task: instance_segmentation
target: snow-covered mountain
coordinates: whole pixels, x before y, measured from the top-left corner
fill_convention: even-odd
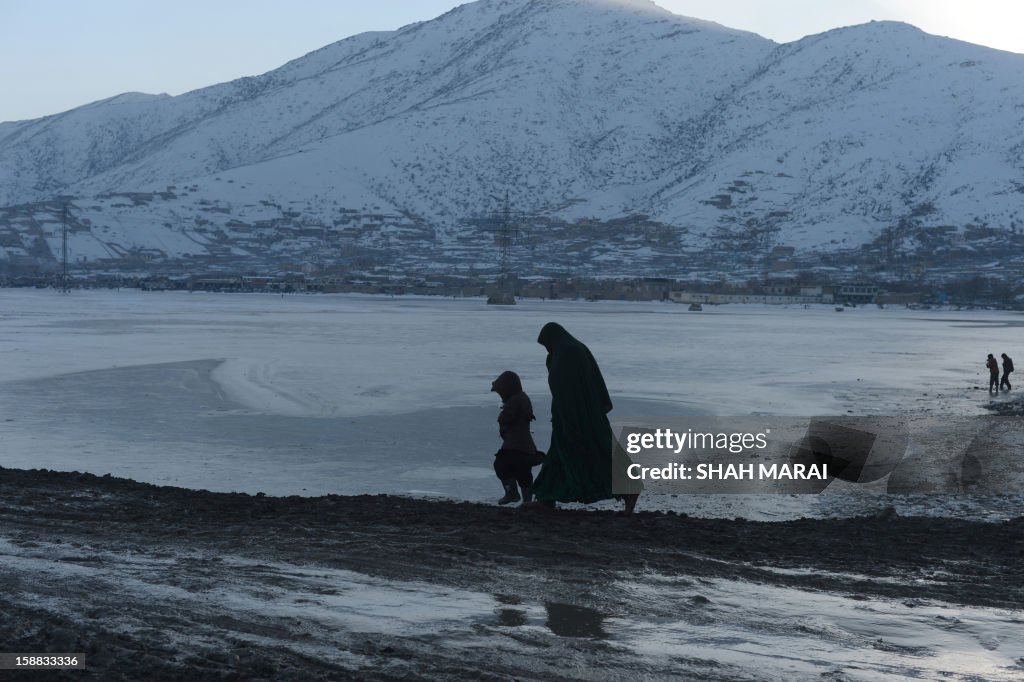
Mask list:
[[[204,268],[214,263],[391,265],[430,271],[459,264],[493,265],[493,238],[478,220],[508,200],[532,247],[529,257],[541,265],[590,264],[594,272],[675,274],[709,251],[791,245],[801,251],[847,249],[898,233],[909,250],[935,231],[951,244],[976,229],[1024,229],[1024,57],[926,34],[906,24],[879,22],[835,30],[781,46],[756,35],[669,13],[647,0],[478,0],[426,22],[342,40],[269,72],[173,97],[128,93],[41,119],[0,124],[0,257],[12,262],[41,261],[60,253],[61,196],[70,197],[71,257],[77,263],[144,261]]]

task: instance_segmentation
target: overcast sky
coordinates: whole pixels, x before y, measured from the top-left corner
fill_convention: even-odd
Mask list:
[[[327,44],[366,30],[391,30],[412,22],[430,19],[461,3],[455,0],[179,0],[175,2],[143,0],[0,0],[0,121],[39,117],[127,91],[175,94],[244,76],[260,74]],[[655,0],[658,4],[678,14],[710,20],[785,42],[833,28],[880,19],[904,20],[929,32],[1024,54],[1024,0]]]

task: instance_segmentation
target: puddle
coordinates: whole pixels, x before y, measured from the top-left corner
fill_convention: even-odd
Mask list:
[[[520,627],[525,626],[529,623],[529,619],[527,613],[523,611],[513,609],[503,608],[498,610],[498,625],[504,627]]]
[[[504,594],[493,595],[498,605],[495,611],[498,627],[524,627],[545,628],[554,635],[565,638],[608,639],[608,633],[604,625],[607,616],[596,609],[559,602],[544,602],[542,607],[535,603],[524,602],[520,597]]]
[[[605,616],[597,610],[589,608],[560,603],[549,602],[544,604],[547,612],[546,625],[551,632],[561,637],[605,639],[609,636],[604,627]]]
[[[851,675],[858,679],[959,679],[1020,680],[1024,674],[1024,641],[1021,637],[1021,612],[1002,609],[956,606],[940,602],[853,598],[849,596],[728,580],[709,580],[702,583],[700,599],[675,584],[678,579],[650,574],[644,581],[616,583],[636,606],[647,606],[648,614],[606,621],[610,639],[647,658],[710,658],[721,664],[756,672],[761,679],[788,679],[792,675]]]
[[[23,544],[0,537],[0,562],[17,578],[19,601],[73,618],[98,618],[112,628],[145,628],[155,612],[179,625],[161,632],[161,637],[183,647],[200,638],[281,646],[348,666],[368,665],[377,659],[366,646],[407,647],[418,656],[464,659],[475,651],[505,650],[540,679],[555,676],[568,651],[590,670],[607,673],[590,679],[621,679],[641,661],[649,678],[660,679],[673,670],[681,677],[700,678],[702,669],[715,668],[718,678],[773,680],[812,679],[931,680],[935,679],[1024,680],[1024,613],[1018,610],[956,606],[927,600],[872,599],[768,584],[645,573],[603,585],[599,598],[602,609],[544,599],[543,594],[495,594],[416,581],[391,580],[340,569],[183,552],[173,557],[35,542]]]
[[[731,580],[701,580],[698,594],[692,581],[650,573],[639,580],[619,581],[610,586],[629,601],[613,616],[592,608],[557,602],[533,603],[505,595],[496,595],[496,624],[502,627],[542,629],[559,637],[609,641],[618,651],[640,656],[659,669],[669,669],[683,661],[755,676],[759,679],[784,681],[796,676],[883,680],[931,679],[1024,680],[1024,641],[1021,637],[1022,613],[1013,610],[959,606],[924,600],[871,599]]]

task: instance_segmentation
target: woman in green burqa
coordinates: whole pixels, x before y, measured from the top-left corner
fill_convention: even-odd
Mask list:
[[[625,500],[627,513],[631,513],[637,498],[636,494],[614,495],[612,491],[612,460],[613,440],[611,427],[607,415],[612,409],[612,403],[600,370],[589,349],[558,324],[551,321],[542,328],[537,341],[547,349],[548,381],[551,393],[552,436],[546,458],[532,489],[533,494],[539,502],[575,502],[590,503],[614,497]]]

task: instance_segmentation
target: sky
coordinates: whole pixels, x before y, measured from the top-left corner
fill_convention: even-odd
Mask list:
[[[459,0],[181,0],[173,3],[141,0],[0,0],[0,121],[20,120],[57,113],[89,102],[130,91],[176,94],[245,76],[258,75],[330,43],[367,30],[392,30],[413,22],[429,20],[460,4]],[[1024,0],[654,0],[657,4],[675,13],[758,33],[781,43],[834,28],[876,20],[903,20],[928,32],[1024,54]]]

